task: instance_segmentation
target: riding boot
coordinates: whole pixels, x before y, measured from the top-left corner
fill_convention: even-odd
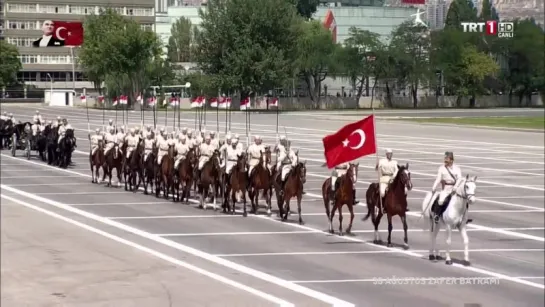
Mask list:
[[[436,204],[436,207],[435,205],[433,212],[434,210],[434,220],[436,224],[439,222],[440,214],[441,214],[441,210],[442,208],[440,204]]]

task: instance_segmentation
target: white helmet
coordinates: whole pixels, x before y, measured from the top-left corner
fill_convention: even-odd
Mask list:
[[[57,116],[57,121],[61,121],[61,117],[59,116]],[[11,117],[11,112],[10,115]]]
[[[216,132],[215,131],[211,131],[210,134],[211,136],[215,136],[216,134]]]
[[[182,134],[183,133],[187,133],[188,129],[185,127],[181,129]]]
[[[233,137],[232,139],[231,137],[231,144],[233,145],[238,143],[238,139]]]
[[[392,151],[392,149],[388,148],[386,150],[385,148],[385,153],[388,154],[394,153]]]
[[[113,120],[111,119],[109,119],[109,124],[113,124]]]
[[[165,132],[165,128],[163,127],[161,127],[160,130],[161,133]]]
[[[95,131],[98,135],[100,132],[100,128],[96,128]]]
[[[114,128],[111,126],[108,128],[109,132],[109,133],[113,133],[114,132]]]
[[[52,121],[50,120],[47,122],[50,126],[52,123]]]
[[[39,115],[40,114],[39,110],[36,110],[36,114]]]
[[[205,138],[205,140],[211,140],[211,139],[210,135],[206,135]]]
[[[186,140],[186,136],[184,134],[180,134],[179,137],[180,141],[185,141]]]
[[[286,136],[285,135],[281,135],[279,139],[282,141],[282,140],[286,140]]]
[[[239,134],[235,134],[234,137],[235,138],[238,140],[239,138]]]
[[[147,130],[151,130],[152,126],[151,128],[151,125],[147,125]]]
[[[130,133],[133,134],[135,134],[135,130],[133,127],[131,130],[130,128]]]

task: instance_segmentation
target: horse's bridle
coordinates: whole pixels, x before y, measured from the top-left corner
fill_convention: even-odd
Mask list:
[[[467,185],[468,181],[466,179],[464,182],[463,193],[464,195],[459,194],[461,193],[456,192],[456,195],[465,200],[466,200],[466,204],[469,204],[469,198],[476,195],[474,193],[472,194],[467,193]]]

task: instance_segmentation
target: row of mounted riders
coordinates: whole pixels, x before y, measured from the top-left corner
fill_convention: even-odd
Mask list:
[[[19,122],[15,123],[11,120],[0,119],[0,149],[9,148],[14,157],[17,150],[24,150],[28,159],[30,159],[32,152],[37,152],[42,161],[47,161],[48,165],[53,165],[65,168],[72,163],[71,158],[73,150],[76,148],[76,141],[73,130],[67,130],[59,143],[61,136],[59,133],[59,127],[51,124],[41,126],[38,132],[34,135],[32,131],[32,124],[29,122]]]
[[[143,185],[144,194],[148,194],[148,186],[158,198],[162,192],[165,199],[172,195],[173,201],[183,201],[188,202],[192,188],[199,196],[199,206],[205,210],[207,206],[206,201],[212,201],[215,211],[217,197],[222,195],[222,208],[225,213],[235,214],[235,203],[240,199],[243,204],[243,215],[247,216],[246,199],[246,193],[251,201],[251,213],[257,214],[259,194],[265,199],[267,206],[267,214],[271,214],[271,200],[274,187],[278,204],[279,216],[285,221],[290,211],[290,200],[295,197],[298,203],[299,222],[303,223],[301,215],[301,203],[306,175],[306,162],[300,162],[293,168],[282,183],[277,173],[276,166],[267,167],[271,162],[271,152],[270,147],[266,147],[266,151],[261,154],[260,162],[253,169],[251,175],[247,174],[247,157],[246,153],[239,154],[237,160],[230,173],[226,174],[225,167],[221,166],[220,150],[215,150],[209,160],[205,162],[200,171],[198,167],[200,154],[198,147],[191,148],[184,159],[174,168],[177,153],[174,145],[170,144],[167,152],[161,160],[160,164],[157,163],[158,149],[155,145],[151,152],[146,154],[142,137],[136,147],[127,158],[127,143],[117,144],[105,154],[103,141],[99,141],[98,148],[90,153],[90,165],[93,176],[92,183],[98,183],[99,169],[103,170],[102,182],[108,176],[107,186],[110,187],[114,168],[119,182],[121,182],[121,173],[124,178],[125,190],[137,191]]]

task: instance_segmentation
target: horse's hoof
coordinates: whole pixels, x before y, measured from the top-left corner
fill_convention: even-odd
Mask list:
[[[464,266],[471,266],[471,265],[470,261],[466,260],[464,260],[463,263]]]
[[[329,232],[327,233],[332,234],[336,234],[333,232],[335,231],[331,229],[327,231]]]
[[[452,265],[452,260],[446,260],[445,263],[447,265]]]
[[[388,247],[390,248],[394,246],[393,245],[392,243],[388,243],[387,246]]]
[[[375,240],[377,239],[373,240],[373,243],[377,245],[379,245],[383,243],[379,240]]]
[[[435,261],[436,260],[436,256],[431,254],[429,256],[429,260],[431,261]]]
[[[404,244],[403,247],[404,250],[409,250],[409,245],[408,244]]]
[[[443,257],[439,255],[435,256],[435,258],[438,262],[439,261],[443,260]]]
[[[244,212],[243,215],[243,217],[247,217],[247,212]]]
[[[338,235],[340,236],[344,236],[344,233],[341,231],[340,230]]]
[[[299,220],[299,225],[304,225],[305,224],[303,220]]]

